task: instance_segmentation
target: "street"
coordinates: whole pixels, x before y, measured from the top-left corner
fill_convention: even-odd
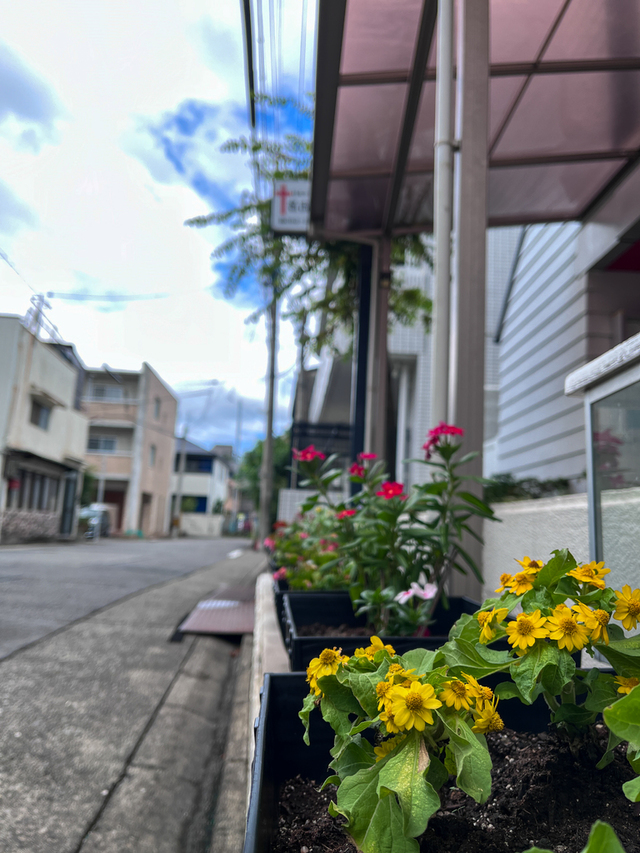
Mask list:
[[[0,851],[35,853],[208,853],[237,672],[250,666],[251,645],[224,638],[184,636],[178,643],[169,641],[178,624],[200,599],[231,584],[252,585],[265,557],[247,548],[246,540],[109,541],[63,546],[0,548],[0,577],[5,593],[0,604],[3,658],[0,662]]]
[[[248,547],[246,539],[181,539],[141,540],[101,539],[96,542],[82,541],[78,543],[0,547],[0,658],[130,594],[212,564],[227,556],[230,552]]]

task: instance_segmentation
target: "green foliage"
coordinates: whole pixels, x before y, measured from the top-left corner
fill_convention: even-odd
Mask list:
[[[484,500],[490,504],[507,501],[535,499],[571,493],[570,481],[565,478],[560,478],[541,480],[534,477],[519,479],[514,478],[512,474],[499,474],[493,476],[484,489]]]
[[[303,348],[318,352],[326,345],[332,346],[336,331],[340,328],[352,336],[358,307],[357,280],[359,245],[343,241],[310,241],[305,238],[274,235],[270,225],[270,199],[274,179],[309,179],[312,151],[311,139],[295,134],[288,134],[278,141],[267,141],[244,137],[227,141],[221,151],[247,158],[254,175],[254,188],[242,193],[238,205],[233,208],[190,218],[185,224],[192,227],[225,226],[232,235],[214,249],[211,260],[229,259],[230,263],[224,288],[225,295],[231,299],[244,281],[255,277],[264,287],[264,303],[249,319],[255,322],[274,300],[287,299],[287,306],[283,316],[292,320]],[[401,271],[392,275],[389,298],[389,315],[391,324],[412,325],[419,319],[428,327],[432,308],[431,300],[418,288],[404,288]],[[395,238],[392,247],[392,260],[396,266],[410,259],[431,263],[431,252],[420,234]],[[308,115],[312,113],[305,106],[287,99],[256,96],[274,110],[291,106]],[[317,332],[308,331],[308,318],[313,315],[323,315],[323,320]]]
[[[438,790],[449,778],[444,762],[450,764],[458,786],[478,802],[485,802],[491,789],[491,762],[484,737],[472,729],[483,706],[481,699],[470,699],[470,708],[457,710],[435,698],[436,690],[446,685],[449,674],[439,653],[417,649],[398,657],[392,648],[373,647],[337,662],[332,673],[317,679],[318,696],[311,676],[311,690],[300,713],[308,743],[309,715],[318,704],[323,717],[333,727],[336,737],[330,766],[335,773],[330,779],[338,788],[336,804],[329,809],[334,816],[341,815],[346,819],[346,830],[362,853],[385,853],[396,850],[417,853],[419,847],[414,839],[424,832],[430,818],[440,807]],[[401,727],[400,734],[378,710],[379,686],[385,687],[385,714],[414,689],[421,692],[433,715],[423,731],[414,722]],[[361,733],[366,729],[379,745],[374,749]],[[311,662],[309,673],[317,670],[320,659]],[[409,690],[404,686],[408,677],[412,681]]]
[[[636,773],[640,773],[640,686],[636,686],[625,696],[610,707],[604,710],[604,720],[609,729],[620,741],[628,741],[628,750],[627,754],[629,761]],[[623,790],[628,799],[634,802],[640,802],[640,776],[623,784]]]
[[[466,533],[476,535],[470,525],[472,517],[495,521],[494,511],[468,488],[474,478],[464,476],[461,470],[476,454],[461,455],[461,444],[450,442],[442,436],[432,437],[430,459],[421,461],[431,468],[431,481],[424,485],[414,486],[407,495],[402,492],[402,484],[389,483],[386,476],[383,463],[365,458],[350,468],[351,481],[361,486],[361,491],[346,502],[336,501],[331,487],[343,473],[336,466],[336,456],[324,460],[309,448],[301,453],[310,457],[299,461],[301,472],[306,478],[301,484],[316,491],[303,507],[305,513],[321,502],[335,512],[335,539],[343,577],[350,576],[353,600],[358,614],[365,614],[377,632],[389,635],[412,635],[431,622],[451,571],[471,572],[481,579],[479,568],[461,544]]]
[[[83,507],[87,506],[96,500],[97,488],[97,478],[94,472],[94,469],[87,469],[84,473],[83,484],[80,499],[80,505]]]
[[[596,821],[592,827],[587,844],[580,853],[625,853],[624,849],[621,844],[616,834],[610,825],[601,821]],[[531,847],[524,853],[555,853],[552,851],[536,847]]]

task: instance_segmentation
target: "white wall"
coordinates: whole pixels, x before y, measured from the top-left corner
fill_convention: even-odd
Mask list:
[[[568,548],[579,562],[590,561],[587,498],[586,493],[523,501],[495,504],[493,508],[501,522],[485,522],[483,526],[484,547],[482,559],[485,597],[492,596],[499,585],[499,578],[502,573],[513,573],[520,568],[515,561],[525,556],[546,561],[554,549]],[[640,586],[640,564],[638,560],[638,542],[640,538],[640,489],[634,488],[603,493],[603,532],[605,564],[612,571],[607,577],[608,584],[619,590],[626,582],[634,588]]]
[[[8,425],[8,418],[11,407],[18,357],[18,343],[21,326],[18,317],[0,316],[0,448],[3,447]]]
[[[222,535],[223,515],[217,515],[202,513],[182,513],[181,518],[181,532],[189,536],[211,538],[217,538]]]

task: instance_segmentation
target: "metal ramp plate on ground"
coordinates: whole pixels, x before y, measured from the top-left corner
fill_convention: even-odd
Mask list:
[[[254,587],[228,587],[200,601],[194,609],[178,628],[178,632],[195,634],[234,635],[252,633],[254,625]]]

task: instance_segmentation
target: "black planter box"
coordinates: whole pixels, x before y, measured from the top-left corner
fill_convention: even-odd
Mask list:
[[[312,636],[299,636],[298,627],[318,623],[335,626],[345,624],[352,626],[365,626],[367,622],[366,616],[355,616],[349,593],[316,593],[312,598],[306,593],[289,592],[284,594],[284,616],[286,624],[284,638],[293,671],[304,671],[312,658],[317,657],[324,648],[341,647],[344,654],[353,655],[356,648],[370,645],[368,637]],[[480,608],[480,604],[466,597],[450,597],[448,610],[441,603],[436,610],[434,623],[429,626],[430,633],[429,637],[408,637],[390,636],[381,638],[383,642],[391,644],[397,653],[401,654],[413,648],[437,649],[447,640],[450,629],[463,613],[473,614]]]
[[[286,642],[287,631],[284,610],[284,596],[289,590],[289,585],[287,580],[274,580],[273,584],[276,612],[283,639]],[[313,598],[318,595],[327,596],[340,596],[349,598],[348,591],[325,591],[311,590],[303,591],[296,591],[297,594]]]
[[[334,732],[322,718],[318,709],[312,712],[310,720],[310,746],[306,746],[302,740],[304,728],[297,714],[309,689],[303,673],[265,674],[260,713],[257,723],[255,756],[252,771],[251,791],[243,853],[269,853],[278,821],[279,788],[283,782],[298,775],[315,780],[320,785],[329,774],[328,764],[331,759],[329,752],[334,743]],[[499,712],[507,726],[517,730],[538,732],[545,731],[549,722],[549,711],[542,697],[538,697],[532,706],[524,706],[516,698],[499,704]],[[489,683],[490,679],[483,679],[483,683]]]

